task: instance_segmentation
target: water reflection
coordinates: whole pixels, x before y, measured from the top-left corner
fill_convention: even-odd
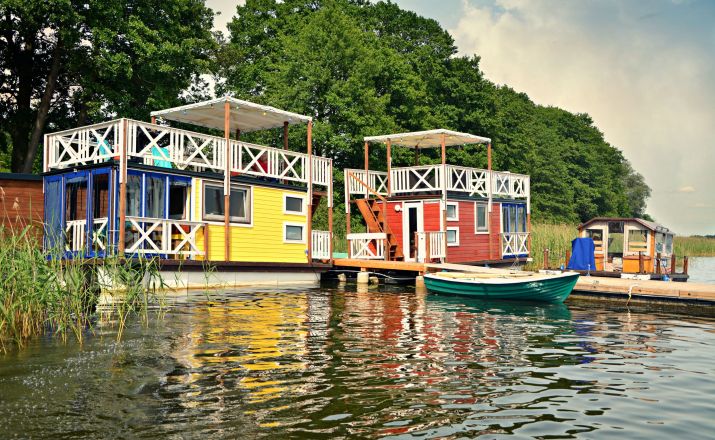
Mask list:
[[[713,410],[710,397],[715,388],[713,369],[715,338],[712,319],[621,310],[597,305],[544,305],[481,301],[408,292],[358,292],[342,290],[244,292],[192,298],[175,306],[148,329],[137,324],[127,331],[124,342],[114,346],[112,329],[103,328],[82,348],[45,338],[26,351],[0,358],[0,411],[9,415],[0,425],[7,438],[45,435],[105,437],[196,437],[207,436],[242,437],[420,437],[467,436],[578,437],[580,433],[597,432],[597,437],[686,436],[708,433]]]

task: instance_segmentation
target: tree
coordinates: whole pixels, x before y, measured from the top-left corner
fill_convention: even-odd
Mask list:
[[[9,133],[10,142],[4,147],[11,150],[11,169],[16,172],[31,172],[43,134],[49,128],[60,129],[101,120],[113,116],[146,117],[150,110],[176,104],[182,91],[186,90],[199,74],[207,71],[216,43],[211,32],[213,15],[202,0],[121,0],[117,1],[79,0],[0,0],[0,97],[0,132]]]

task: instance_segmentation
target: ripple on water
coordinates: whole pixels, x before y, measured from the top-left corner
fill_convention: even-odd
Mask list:
[[[138,320],[132,323],[118,344],[113,326],[99,326],[82,346],[41,337],[25,350],[0,356],[0,429],[6,438],[58,436],[91,437],[348,437],[427,438],[457,436],[490,438],[579,437],[705,438],[710,435],[715,409],[711,397],[715,391],[715,321],[706,318],[616,310],[603,305],[553,306],[484,302],[395,291],[362,293],[317,290],[248,291],[192,297],[173,305],[163,318],[154,318],[147,327]]]

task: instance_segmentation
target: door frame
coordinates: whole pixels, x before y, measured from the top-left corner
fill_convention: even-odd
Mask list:
[[[402,219],[403,241],[403,246],[404,260],[408,262],[412,262],[416,261],[418,256],[420,253],[425,254],[423,249],[425,246],[424,241],[418,244],[418,249],[416,254],[413,258],[411,255],[409,221],[409,208],[417,208],[416,214],[417,216],[417,228],[416,232],[424,232],[424,206],[423,201],[402,202],[402,210],[403,214]]]

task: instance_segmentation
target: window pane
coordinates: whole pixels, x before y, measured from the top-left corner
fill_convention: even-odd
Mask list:
[[[457,205],[452,204],[448,204],[447,207],[447,218],[449,219],[456,218],[457,216]]]
[[[224,214],[224,200],[223,189],[218,186],[214,186],[204,185],[204,214],[207,216],[217,216],[223,218]]]
[[[165,178],[147,176],[145,181],[146,189],[146,194],[145,217],[156,218],[164,218],[165,202]]]
[[[247,219],[246,210],[247,190],[232,188],[230,196],[230,215],[232,218],[232,220],[238,220],[238,221]]]
[[[633,252],[647,251],[647,231],[641,230],[629,230],[628,235],[628,251]]]
[[[183,181],[178,181],[170,180],[169,185],[169,218],[174,219],[183,219],[187,218],[186,211],[187,213],[187,203],[188,183]]]
[[[457,241],[457,231],[453,229],[448,229],[446,234],[447,238],[447,243],[452,244],[456,243]]]
[[[623,233],[624,231],[624,223],[622,222],[609,222],[608,225],[609,230],[609,234],[612,233]]]
[[[517,230],[517,223],[516,206],[511,206],[509,210],[509,232],[516,232]]]
[[[131,216],[141,216],[141,175],[128,174],[127,178],[126,189],[127,196],[126,197],[126,215]]]
[[[521,205],[517,207],[517,211],[518,215],[517,214],[518,224],[518,232],[526,232],[526,215],[525,206]]]
[[[285,200],[285,210],[288,212],[294,212],[301,213],[303,212],[302,205],[302,198],[294,197],[287,196]]]
[[[303,241],[303,227],[295,225],[286,225],[286,234],[285,239],[291,241]]]
[[[509,230],[509,208],[508,206],[502,205],[502,227],[504,232],[508,232]]]
[[[477,231],[487,231],[487,206],[483,204],[477,204]]]

